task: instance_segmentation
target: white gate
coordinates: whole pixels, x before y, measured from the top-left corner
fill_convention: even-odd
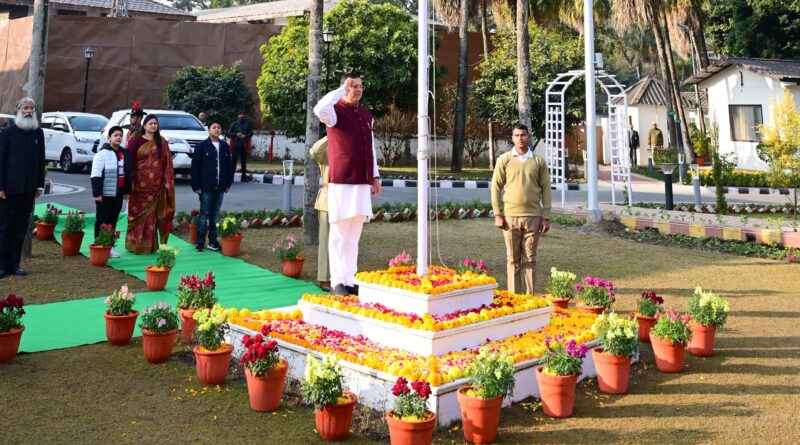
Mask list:
[[[566,180],[566,163],[567,149],[565,145],[565,92],[575,80],[584,75],[584,70],[573,70],[559,75],[549,83],[546,92],[545,123],[545,156],[548,166],[552,187],[561,191],[561,207],[565,206],[565,194],[568,187]],[[608,98],[611,164],[612,204],[616,204],[616,185],[621,185],[627,189],[629,203],[633,203],[630,175],[629,133],[627,127],[627,98],[624,87],[611,75],[602,70],[598,70],[595,75],[597,81],[604,90]],[[587,128],[586,131],[594,131]]]

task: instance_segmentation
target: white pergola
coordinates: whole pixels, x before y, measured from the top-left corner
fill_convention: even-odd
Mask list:
[[[561,207],[565,205],[565,194],[568,187],[566,181],[566,162],[567,150],[565,144],[565,93],[574,82],[585,75],[585,70],[572,70],[558,75],[555,80],[549,82],[546,92],[545,125],[545,157],[549,168],[551,183],[554,189],[561,191]],[[615,192],[618,184],[626,187],[630,203],[632,200],[632,192],[630,178],[629,133],[627,127],[628,116],[627,111],[627,99],[624,86],[617,81],[615,77],[602,70],[595,70],[594,75],[596,81],[604,90],[608,98],[609,119],[608,124],[609,128],[611,160],[612,203],[616,204]],[[589,132],[593,130],[587,125],[587,141]],[[585,161],[593,162],[592,158]],[[593,178],[587,178],[590,182]]]

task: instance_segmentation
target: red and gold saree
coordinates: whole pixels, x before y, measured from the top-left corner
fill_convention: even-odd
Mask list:
[[[160,155],[155,140],[148,140],[140,135],[131,140],[127,147],[134,161],[133,178],[133,189],[129,197],[128,216],[128,226],[125,244],[127,250],[137,254],[156,252],[160,243],[166,243],[170,232],[175,210],[175,179],[171,155],[167,142],[162,137],[162,149]]]

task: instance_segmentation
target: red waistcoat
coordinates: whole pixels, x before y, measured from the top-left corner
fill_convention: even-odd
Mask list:
[[[356,107],[352,107],[343,100],[339,100],[334,106],[337,122],[335,126],[327,128],[328,142],[329,182],[344,184],[372,184],[374,162],[372,148],[372,115],[368,108],[360,104]]]

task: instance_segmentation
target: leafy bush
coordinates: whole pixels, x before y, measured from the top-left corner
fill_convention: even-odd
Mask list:
[[[256,334],[256,336],[252,337],[246,334],[242,340],[242,344],[246,349],[242,356],[240,361],[243,366],[250,370],[251,374],[255,376],[264,376],[271,370],[277,367],[280,362],[280,357],[278,353],[278,346],[275,340],[266,341],[264,337],[260,334]]]
[[[236,217],[226,217],[217,223],[218,234],[221,238],[225,238],[233,236],[240,232],[240,226]]]
[[[693,296],[688,300],[686,305],[687,311],[693,321],[705,326],[713,325],[716,327],[721,327],[725,325],[730,307],[728,302],[722,299],[716,294],[710,291],[705,291],[698,286],[695,290]]]
[[[583,344],[578,345],[573,338],[565,344],[563,336],[556,336],[552,338],[548,336],[545,340],[545,351],[540,360],[542,372],[549,375],[564,376],[576,374],[579,375],[582,371],[582,364],[588,350],[588,348]]]
[[[177,299],[177,306],[182,309],[190,309],[211,308],[217,303],[217,299],[214,294],[215,284],[214,274],[210,270],[203,279],[197,274],[192,274],[181,276],[178,288]]]
[[[343,377],[341,373],[341,368],[338,362],[338,358],[333,354],[326,354],[321,362],[310,353],[307,357],[307,361],[303,379],[301,381],[301,391],[304,402],[313,405],[316,410],[321,410],[326,406],[337,404],[343,396]]]
[[[114,247],[116,242],[120,235],[120,231],[115,231],[111,225],[107,224],[101,224],[98,234],[95,238],[94,242],[94,246]]]
[[[429,383],[425,381],[415,381],[410,383],[411,388],[409,388],[409,382],[404,377],[399,377],[391,390],[395,398],[392,413],[394,417],[404,421],[415,422],[426,420],[430,417],[428,403],[428,399],[431,394],[431,389]]]
[[[278,254],[279,258],[283,261],[296,260],[303,244],[292,234],[289,234],[281,237],[272,247],[272,251]]]
[[[44,224],[57,224],[59,217],[63,212],[63,211],[52,204],[48,203],[45,211],[41,220]]]
[[[214,305],[213,308],[199,310],[194,313],[193,319],[197,321],[197,327],[194,334],[194,338],[198,346],[209,351],[214,351],[218,350],[224,341],[225,334],[227,333],[229,327],[225,311],[220,305]]]
[[[491,351],[487,346],[483,346],[471,364],[470,378],[473,393],[469,395],[486,399],[492,399],[498,397],[505,397],[511,395],[515,385],[513,360],[508,355],[499,353],[495,351]]]
[[[139,325],[141,329],[150,331],[156,333],[165,333],[174,330],[178,328],[178,315],[166,302],[162,301],[151,306],[147,307],[142,311]]]
[[[178,254],[179,250],[177,247],[170,246],[166,244],[161,244],[157,252],[156,266],[160,268],[168,268],[170,269],[174,267],[176,263],[176,258]]]
[[[597,277],[584,277],[583,284],[579,284],[575,286],[578,293],[578,299],[583,305],[592,307],[602,306],[608,308],[615,302],[615,292],[613,282]]]
[[[651,331],[652,335],[663,340],[669,341],[672,345],[681,344],[686,344],[693,336],[688,324],[691,319],[687,314],[681,315],[677,314],[674,308],[670,308],[666,313],[659,311],[656,315],[657,320]]]
[[[67,215],[64,226],[63,233],[70,234],[76,233],[83,232],[85,227],[85,218],[84,214],[77,212],[73,212],[69,211]]]
[[[573,283],[576,278],[574,273],[567,271],[559,271],[553,266],[551,270],[550,280],[546,286],[546,291],[559,298],[567,298],[572,299],[574,296],[574,290]]]
[[[661,310],[661,305],[665,302],[663,298],[656,295],[655,291],[642,291],[640,300],[637,300],[637,308],[639,315],[647,317],[654,317],[659,310]]]
[[[21,319],[25,312],[23,308],[24,304],[24,299],[13,294],[9,294],[4,300],[0,300],[0,333],[9,332],[11,329],[22,328]]]
[[[598,318],[593,328],[599,334],[599,338],[602,343],[606,353],[630,357],[634,357],[638,351],[639,344],[638,337],[638,324],[636,320],[629,318],[625,318],[619,317],[615,312],[610,314],[601,314]]]
[[[115,290],[111,295],[107,297],[104,301],[107,307],[107,312],[109,315],[118,316],[128,315],[132,312],[132,308],[135,301],[135,296],[130,290],[127,285],[123,285],[119,290]]]

